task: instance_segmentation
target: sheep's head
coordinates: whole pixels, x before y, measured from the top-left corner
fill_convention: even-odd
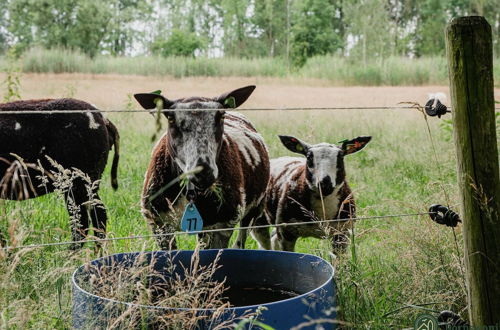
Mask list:
[[[306,156],[306,180],[309,187],[313,192],[320,193],[324,196],[330,195],[345,179],[344,156],[354,153],[364,148],[371,139],[371,136],[363,136],[350,140],[343,141],[340,147],[334,144],[322,143],[311,145],[292,136],[278,136],[285,147],[293,152]]]
[[[182,98],[172,101],[157,93],[151,93],[135,94],[134,96],[144,109],[155,109],[158,103],[167,111],[163,112],[168,120],[168,141],[172,156],[182,173],[187,173],[188,177],[199,190],[205,190],[215,182],[219,175],[217,163],[218,154],[222,147],[223,139],[225,109],[237,107],[244,103],[254,90],[256,86],[247,86],[221,95],[215,98],[197,97]],[[199,167],[200,171],[194,171]]]

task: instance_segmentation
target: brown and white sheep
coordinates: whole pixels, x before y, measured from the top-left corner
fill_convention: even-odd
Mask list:
[[[270,160],[270,179],[266,194],[265,213],[268,222],[272,224],[280,224],[296,222],[307,222],[311,225],[285,226],[277,227],[272,236],[271,244],[265,240],[270,237],[266,233],[266,229],[255,229],[253,233],[263,247],[271,245],[273,249],[293,251],[298,238],[303,237],[330,238],[335,249],[347,245],[347,221],[324,223],[313,223],[318,219],[347,219],[355,217],[355,205],[351,190],[347,182],[344,164],[344,156],[360,151],[372,138],[368,136],[358,137],[352,140],[344,141],[341,146],[327,143],[311,145],[292,136],[280,136],[281,141],[287,149],[306,157],[283,157]]]
[[[54,191],[54,181],[47,175],[48,182],[42,182],[40,166],[47,172],[56,170],[46,156],[48,156],[68,171],[75,167],[88,175],[93,182],[100,180],[106,165],[110,149],[114,146],[115,150],[111,172],[112,187],[117,188],[117,170],[119,155],[119,135],[115,126],[98,112],[68,113],[44,113],[48,111],[69,110],[97,110],[93,105],[76,99],[41,99],[11,102],[0,105],[0,199],[23,200],[34,198]],[[79,210],[78,223],[72,227],[72,240],[82,240],[88,233],[91,220],[95,234],[99,238],[105,237],[107,216],[104,206],[89,206],[89,199],[99,199],[98,191],[99,187],[98,182],[91,188],[93,196],[90,196],[84,181],[80,178],[75,178],[71,190],[64,192],[69,214],[75,212],[69,208],[76,206]],[[18,156],[26,166],[21,166],[22,173],[18,178],[10,176]],[[2,111],[15,111],[15,114],[2,113]],[[33,114],[25,111],[40,112]]]
[[[187,203],[185,194],[193,194],[195,204],[204,222],[204,229],[234,227],[238,222],[248,223],[253,219],[261,216],[265,191],[269,176],[269,161],[267,149],[261,136],[244,116],[235,112],[224,112],[228,108],[236,108],[246,101],[256,86],[247,86],[214,98],[194,97],[171,100],[154,93],[136,94],[135,97],[144,109],[154,109],[160,99],[164,109],[171,110],[164,113],[168,120],[168,129],[153,148],[152,157],[146,173],[142,197],[143,214],[157,234],[171,233],[180,229],[181,212]],[[207,242],[207,248],[224,248],[228,246],[232,231],[223,231],[204,235],[201,239]],[[158,243],[164,249],[176,247],[175,241],[166,236],[159,236]],[[187,186],[175,181],[184,174],[193,185],[192,191],[188,191]]]

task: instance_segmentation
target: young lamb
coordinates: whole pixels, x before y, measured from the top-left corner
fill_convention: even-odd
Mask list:
[[[135,98],[146,109],[154,109],[160,99],[164,109],[170,109],[164,113],[169,122],[167,130],[154,147],[151,161],[146,173],[142,198],[142,212],[157,234],[171,233],[180,229],[181,212],[187,203],[185,195],[189,193],[204,222],[203,229],[224,228],[231,228],[241,221],[246,224],[253,219],[261,216],[263,209],[263,200],[269,176],[269,160],[267,150],[263,140],[249,121],[241,114],[234,112],[225,112],[224,108],[237,108],[254,92],[255,86],[247,86],[214,98],[193,97],[170,100],[156,93],[136,94]],[[232,231],[220,231],[200,237],[205,240],[208,248],[227,248]],[[175,242],[169,236],[159,236],[158,242],[162,249],[176,248]],[[188,192],[187,187],[176,180],[184,174],[195,187]],[[196,168],[202,170],[196,173]]]
[[[330,238],[334,249],[344,248],[347,244],[348,220],[344,221],[324,223],[313,223],[318,219],[347,219],[355,217],[355,205],[351,190],[347,182],[344,164],[344,157],[363,149],[370,140],[371,136],[363,136],[344,142],[339,146],[327,143],[311,145],[292,136],[279,136],[285,147],[294,152],[303,155],[307,158],[295,157],[283,157],[270,160],[271,174],[266,194],[265,209],[265,215],[269,223],[276,224],[299,222],[310,222],[310,225],[287,226],[277,227],[272,236],[271,245],[273,249],[293,251],[298,237]],[[266,240],[265,229],[251,232],[260,241],[261,246],[270,246]]]
[[[69,214],[75,213],[74,206],[78,208],[79,217],[72,229],[73,240],[80,241],[88,234],[90,220],[94,228],[95,235],[100,238],[105,238],[107,216],[104,206],[89,206],[89,201],[100,199],[98,193],[100,179],[107,163],[109,151],[114,146],[115,151],[111,171],[112,187],[117,188],[117,171],[119,156],[119,136],[117,128],[99,112],[65,113],[47,113],[47,111],[74,110],[98,110],[87,102],[74,99],[43,99],[39,100],[26,100],[0,104],[0,199],[23,200],[37,197],[52,192],[55,188],[49,175],[48,182],[43,182],[40,177],[42,173],[37,167],[40,163],[45,171],[55,170],[47,156],[69,171],[75,167],[88,175],[94,184],[91,188],[93,196],[89,196],[86,184],[81,178],[74,179],[70,189],[64,193]],[[19,163],[17,156],[27,165],[18,167],[23,173],[13,177],[14,166]],[[1,114],[2,111],[15,111],[16,114]],[[37,111],[37,114],[23,113],[27,111]]]

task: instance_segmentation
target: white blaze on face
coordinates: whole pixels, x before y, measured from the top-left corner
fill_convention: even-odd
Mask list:
[[[16,131],[21,129],[22,128],[20,123],[16,122],[15,125],[15,129]]]
[[[206,102],[202,102],[194,101],[195,102],[177,103],[171,109],[184,109],[187,111],[175,111],[175,124],[179,133],[179,137],[174,137],[172,142],[175,153],[175,161],[184,173],[192,172],[197,166],[200,161],[207,163],[216,179],[218,176],[218,168],[216,164],[217,154],[219,146],[216,139],[216,111],[191,111],[188,109],[219,109],[223,106],[219,103],[210,101]]]
[[[310,168],[308,160],[308,170],[312,173],[312,177],[311,182],[307,181],[311,188],[315,188],[322,180],[328,176],[330,176],[331,182],[335,186],[338,164],[338,157],[341,149],[336,146],[330,144],[324,143],[314,145],[309,148],[308,152],[312,153],[313,157],[313,166]]]

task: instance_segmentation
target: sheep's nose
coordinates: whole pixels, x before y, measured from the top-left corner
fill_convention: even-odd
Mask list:
[[[334,189],[331,178],[329,175],[327,175],[321,180],[320,185],[322,195],[325,196],[330,195],[333,191]]]
[[[208,163],[204,161],[200,160],[197,163],[197,168],[198,166],[202,168],[200,172],[196,173],[193,178],[193,183],[200,189],[205,189],[209,187],[214,183],[216,179],[213,171]]]

